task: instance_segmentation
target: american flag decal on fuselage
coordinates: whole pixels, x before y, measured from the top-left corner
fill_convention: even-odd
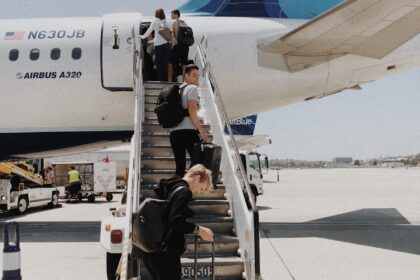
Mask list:
[[[6,32],[5,35],[4,40],[22,40],[24,37],[25,32]]]

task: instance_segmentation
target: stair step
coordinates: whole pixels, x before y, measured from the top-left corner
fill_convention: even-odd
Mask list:
[[[173,157],[173,152],[171,146],[168,144],[152,144],[144,143],[142,146],[142,156],[151,157]]]
[[[174,177],[175,175],[175,169],[163,169],[165,170],[159,169],[142,169],[141,174],[141,178],[143,183],[146,184],[158,184],[161,179],[166,178]]]
[[[143,123],[143,132],[164,132],[169,133],[170,131],[170,129],[162,128],[159,124],[155,123],[145,123],[147,122]],[[204,125],[202,126],[206,133],[207,134],[209,134],[210,129],[209,125]]]
[[[191,203],[190,204],[191,209],[193,210],[196,215],[228,215],[229,207],[229,202],[225,200],[196,200]]]
[[[170,131],[170,129],[167,129],[162,127],[158,124],[152,123],[143,123],[143,131],[141,132],[145,132],[162,133],[169,133]]]
[[[229,235],[219,235],[215,234],[214,236],[215,256],[237,256],[238,251],[239,247],[239,241],[237,237]],[[198,241],[197,246],[197,254],[201,257],[211,257],[212,252],[212,248],[211,243],[208,242]],[[195,234],[187,234],[186,237],[186,248],[187,246],[186,252],[182,255],[185,257],[194,257],[194,244]]]
[[[146,102],[144,103],[145,109],[154,109],[156,106],[156,100],[152,101],[148,99],[150,98],[146,98]]]
[[[244,270],[244,265],[242,259],[239,257],[215,257],[215,279],[220,280],[242,280],[242,273]],[[204,280],[211,280],[211,271],[212,261],[211,256],[207,258],[198,258],[197,263],[198,275],[202,275],[197,279]],[[182,276],[184,280],[190,279],[194,279],[193,269],[194,267],[194,258],[185,257],[181,257]],[[141,269],[141,279],[152,280],[146,269]],[[145,267],[142,264],[141,267]]]
[[[156,121],[156,123],[158,119],[156,114],[154,114],[154,115],[149,117],[145,117],[144,119],[146,122],[149,121]]]
[[[158,95],[160,91],[156,94],[152,94],[148,93],[145,95],[145,104],[154,104],[152,105],[156,106],[156,102],[157,102]]]
[[[244,266],[243,261],[240,257],[215,257],[215,277],[221,276],[226,277],[241,277],[244,270]],[[194,275],[191,274],[194,266],[194,258],[186,258],[182,257],[181,259],[182,271],[185,279],[193,279]],[[211,258],[197,258],[197,268],[203,267],[210,268],[212,264]],[[206,275],[210,280],[211,273],[207,271]],[[207,279],[205,278],[199,278],[202,279]]]
[[[141,178],[143,183],[148,184],[157,184],[161,179],[173,177],[175,176],[175,169],[171,170],[152,170],[148,169],[146,170],[142,169],[141,174]]]
[[[190,219],[193,223],[201,225],[209,228],[213,230],[214,233],[221,234],[227,234],[229,235],[233,233],[233,220],[231,217],[213,216],[194,216],[194,217]]]
[[[223,189],[216,189],[209,193],[204,193],[194,198],[197,200],[221,200],[225,199],[225,190]],[[155,193],[153,188],[150,188],[144,187],[142,185],[141,194],[147,197],[154,197]]]
[[[179,86],[179,83],[171,82],[152,81],[151,81],[148,81],[144,83],[144,87],[147,93],[148,92],[152,90],[159,89],[161,89],[160,90],[167,87],[171,85],[175,85],[178,84]]]
[[[143,132],[142,135],[142,143],[151,144],[169,144],[170,142],[170,132],[168,131],[164,131],[162,132]],[[209,141],[212,141],[213,138],[211,134],[206,135],[209,139]]]
[[[151,109],[145,109],[145,118],[151,118],[156,117],[156,113],[154,112],[154,108],[153,110]]]
[[[166,169],[175,170],[176,164],[175,166],[175,161],[173,157],[148,157],[144,156],[141,161],[142,167],[142,168],[147,169]],[[190,165],[190,161],[188,157],[187,158],[187,164],[185,165],[189,166]]]
[[[244,269],[244,265],[242,259],[239,257],[215,257],[215,279],[220,280],[243,280],[242,273]],[[197,278],[203,280],[211,280],[211,267],[212,263],[211,258],[198,258],[197,263],[198,275],[202,275]],[[181,259],[182,279],[187,280],[194,279],[193,269],[194,267],[194,258],[186,258],[182,257]],[[141,269],[141,279],[152,280],[146,269]]]
[[[151,144],[169,144],[170,142],[170,134],[166,132],[160,132],[158,133],[143,133],[142,138],[142,143]]]
[[[159,95],[162,90],[163,89],[159,89],[153,88],[155,89],[150,89],[146,90],[146,92],[145,96],[156,97]]]
[[[145,117],[143,124],[153,124],[158,125],[159,123],[158,124],[158,120],[155,113],[155,117],[151,116],[152,117]],[[202,126],[204,126],[206,125],[202,122],[201,121]]]

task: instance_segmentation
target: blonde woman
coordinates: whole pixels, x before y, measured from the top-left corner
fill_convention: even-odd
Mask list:
[[[145,266],[153,280],[181,280],[181,265],[180,258],[185,250],[185,234],[192,233],[196,234],[206,241],[213,241],[213,233],[211,229],[188,222],[187,219],[192,217],[194,213],[188,206],[194,196],[212,191],[211,171],[206,169],[203,165],[199,164],[190,168],[186,174],[182,179],[175,180],[171,180],[172,183],[167,185],[167,189],[168,197],[176,189],[181,186],[185,186],[185,188],[176,192],[170,200],[170,207],[168,220],[169,222],[169,227],[174,230],[167,240],[167,251],[158,253],[145,254],[143,258]]]

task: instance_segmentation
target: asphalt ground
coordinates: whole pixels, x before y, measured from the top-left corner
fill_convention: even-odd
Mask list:
[[[276,171],[272,171],[265,176],[264,195],[257,198],[260,211],[261,257],[263,279],[356,279],[420,279],[420,168],[405,169],[310,169],[280,170],[278,183]],[[93,203],[62,203],[61,207],[53,209],[40,208],[30,209],[24,216],[18,216],[13,213],[0,213],[0,226],[5,222],[12,220],[19,221],[21,228],[21,241],[22,273],[23,279],[105,279],[105,253],[99,243],[100,220],[108,214],[109,208],[117,205],[120,198],[117,194],[113,202],[107,202],[102,197]]]
[[[276,171],[266,175],[265,194],[259,198],[262,266],[263,279],[353,279],[420,279],[420,168],[382,169],[344,169],[280,170],[278,183]]]

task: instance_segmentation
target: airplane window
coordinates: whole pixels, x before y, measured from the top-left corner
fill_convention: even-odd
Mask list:
[[[39,49],[32,49],[30,53],[30,59],[33,60],[37,60],[39,57],[40,53]]]
[[[18,59],[19,55],[19,51],[16,49],[12,49],[9,53],[9,60],[12,61],[16,61]]]
[[[60,57],[61,52],[59,48],[55,48],[51,50],[51,52],[50,56],[52,60],[58,60]]]
[[[80,59],[82,54],[82,50],[79,48],[74,48],[72,51],[72,58],[76,60]]]

